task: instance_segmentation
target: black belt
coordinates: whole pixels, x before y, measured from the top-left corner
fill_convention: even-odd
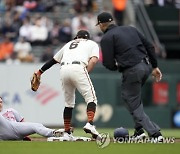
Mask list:
[[[141,62],[144,62],[149,65],[150,63],[149,59],[146,57],[142,59]]]
[[[67,65],[70,64],[81,64],[81,62],[79,61],[74,61],[70,63],[67,63],[63,62],[62,61],[61,66],[67,64]]]
[[[149,65],[150,64],[149,58],[148,57],[145,57],[138,63],[139,64],[139,63],[145,63]],[[130,67],[125,67],[125,68],[121,67],[119,65],[118,70],[119,70],[119,72],[122,72],[125,71],[126,69],[133,67],[133,66],[130,66]],[[135,66],[135,65],[134,65]]]

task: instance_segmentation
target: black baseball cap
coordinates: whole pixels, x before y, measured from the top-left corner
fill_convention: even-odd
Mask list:
[[[96,26],[100,24],[101,23],[109,22],[113,21],[113,18],[111,14],[107,12],[104,12],[100,13],[97,17],[98,24],[97,22]]]
[[[80,38],[89,39],[90,37],[90,35],[88,31],[84,30],[80,30],[80,32],[79,30],[75,38],[74,39]]]

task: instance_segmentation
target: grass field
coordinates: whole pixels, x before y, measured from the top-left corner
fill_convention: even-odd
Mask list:
[[[82,154],[80,153],[87,154],[111,154],[117,153],[128,154],[151,154],[149,153],[157,154],[155,153],[162,154],[179,154],[180,150],[180,142],[175,143],[171,144],[166,144],[158,143],[160,144],[142,143],[130,143],[132,144],[124,143],[123,144],[115,143],[111,142],[108,146],[102,149],[97,146],[96,142],[57,142],[35,141],[29,142],[17,141],[1,141],[0,144],[0,154],[37,154],[52,154],[56,153],[69,154]],[[162,132],[165,137],[171,137],[180,138],[180,130],[176,129],[166,129],[162,130]],[[76,129],[74,133],[74,136],[88,136],[81,130],[83,129]],[[112,138],[113,133],[113,129],[98,129],[99,132],[108,132]],[[33,135],[32,138],[36,138],[40,136],[37,135]],[[129,131],[131,135],[133,130],[129,129]]]

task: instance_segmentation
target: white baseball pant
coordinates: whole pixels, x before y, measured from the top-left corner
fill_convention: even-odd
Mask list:
[[[86,103],[95,102],[93,103],[97,104],[97,99],[95,91],[92,83],[88,73],[85,66],[82,63],[80,64],[65,63],[65,64],[61,66],[60,73],[60,77],[62,85],[62,88],[64,92],[65,104],[66,107],[70,107],[74,108],[75,104],[75,93],[76,87],[85,100]]]

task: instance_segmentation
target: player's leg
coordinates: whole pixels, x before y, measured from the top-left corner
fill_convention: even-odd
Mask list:
[[[58,136],[64,132],[64,130],[58,130],[56,131],[53,129],[46,128],[46,127],[39,123],[23,122],[16,122],[10,121],[6,119],[0,115],[0,140],[20,140],[25,139],[23,138],[32,134],[36,133],[42,136],[47,137]]]
[[[87,104],[87,111],[86,109],[88,122],[84,127],[84,129],[87,133],[91,133],[95,139],[99,134],[96,130],[94,125],[93,122],[96,110],[97,100],[97,99],[94,88],[88,73],[86,69],[86,68],[82,68],[84,67],[78,69],[78,73],[75,75],[79,75],[74,79],[76,81],[74,82],[76,87],[85,100]]]
[[[68,67],[70,66],[66,66],[62,69],[61,70],[61,78],[62,88],[65,100],[65,106],[63,115],[64,121],[64,128],[66,133],[64,134],[68,141],[69,140],[73,140],[73,136],[71,134],[71,126],[72,112],[75,105],[75,89],[76,89],[73,83],[69,77],[70,74],[72,73]]]
[[[12,124],[12,125],[18,136],[19,136],[23,139],[26,136],[36,133],[42,136],[46,137],[50,137],[54,136],[54,129],[51,129],[46,127],[39,123],[25,122],[15,122],[13,123]]]
[[[75,103],[75,89],[74,85],[70,82],[63,82],[63,86],[62,86],[64,94],[65,102],[65,106],[63,116],[64,120],[64,124],[65,132],[71,133],[70,132],[71,125],[72,113]]]
[[[19,137],[16,133],[12,126],[11,125],[12,122],[6,119],[0,114],[0,140],[18,140],[19,138]]]
[[[123,73],[122,90],[122,97],[124,100],[128,109],[133,117],[135,124],[135,128],[137,131],[141,130],[142,126],[148,133],[148,134],[152,135],[155,133],[159,132],[159,127],[151,121],[150,120],[148,116],[144,113],[144,111],[141,99],[141,95],[142,81],[143,83],[146,77],[147,79],[147,77],[149,73],[146,69],[148,68],[144,67],[145,63],[141,63],[136,66],[128,70]]]
[[[65,107],[64,110],[63,117],[64,121],[64,125],[65,133],[66,131],[69,135],[71,132],[70,130],[71,126],[72,112],[73,108],[71,107]]]
[[[94,116],[96,111],[97,99],[93,84],[92,83],[88,73],[86,69],[87,68],[81,68],[80,70],[79,68],[78,77],[74,79],[77,81],[75,81],[75,85],[78,90],[85,100],[85,101],[87,104],[87,114],[88,122],[92,124],[93,124]]]
[[[21,140],[26,136],[36,133],[36,132],[41,135],[46,136],[51,136],[53,130],[47,129],[40,124],[36,124],[24,122],[18,122],[10,121],[6,119],[0,115],[0,127],[1,125],[0,134],[0,139],[5,140]]]

